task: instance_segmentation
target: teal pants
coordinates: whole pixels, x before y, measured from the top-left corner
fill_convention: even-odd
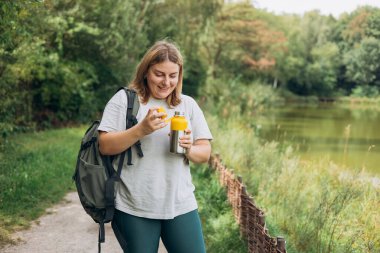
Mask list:
[[[200,219],[197,210],[178,216],[173,219],[165,220],[143,218],[135,216],[116,210],[115,213],[112,224],[113,229],[118,240],[125,253],[157,253],[159,244],[160,237],[169,253],[206,253]]]

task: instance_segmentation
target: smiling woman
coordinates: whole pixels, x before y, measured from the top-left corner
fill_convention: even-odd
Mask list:
[[[166,99],[173,91],[176,87],[178,82],[178,78],[179,70],[180,69],[179,65],[168,60],[161,63],[154,65],[150,68],[146,77],[149,89],[153,98],[160,99]]]
[[[130,87],[138,93],[142,102],[145,103],[148,101],[150,96],[159,99],[166,99],[168,105],[177,106],[180,102],[183,80],[183,58],[176,45],[163,41],[159,41],[151,49],[147,51],[140,63],[137,67],[135,76],[130,85]],[[159,93],[152,96],[152,92]]]
[[[100,133],[99,144],[100,151],[104,154],[113,155],[129,150],[128,157],[131,161],[128,165],[124,163],[116,193],[116,210],[112,226],[116,236],[125,252],[133,253],[142,252],[152,253],[157,251],[160,237],[169,252],[196,252],[200,253],[205,252],[205,247],[200,219],[198,213],[198,206],[195,198],[189,163],[206,163],[210,157],[211,149],[210,141],[212,137],[203,113],[195,101],[190,97],[182,94],[182,76],[183,60],[178,48],[172,43],[165,41],[158,41],[146,53],[137,67],[135,76],[129,87],[135,90],[141,103],[139,110],[134,121],[139,123],[126,130],[126,113],[128,106],[128,99],[123,92],[119,92],[107,103],[99,129]],[[170,142],[168,136],[170,129],[165,116],[171,117],[178,113],[182,113],[188,121],[187,129],[183,130],[186,134],[179,138],[179,146],[187,151],[183,154],[170,154]],[[144,156],[129,147],[140,140]]]

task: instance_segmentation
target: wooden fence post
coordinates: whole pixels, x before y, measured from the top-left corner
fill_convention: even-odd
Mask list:
[[[240,201],[240,213],[238,223],[242,225],[239,226],[243,227],[243,231],[245,230],[246,224],[246,210],[247,204],[246,206],[247,196],[246,188],[243,184],[241,188]]]
[[[281,252],[282,253],[286,253],[286,242],[284,238],[284,237],[279,236],[275,239],[277,239],[277,250]]]
[[[265,214],[262,212],[260,212],[258,218],[259,218],[258,222],[259,220],[259,224],[263,227],[264,230],[265,228]]]

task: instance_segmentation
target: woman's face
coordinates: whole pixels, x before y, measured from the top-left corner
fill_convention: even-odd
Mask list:
[[[173,91],[176,87],[178,83],[179,77],[179,72],[180,68],[179,65],[170,61],[166,61],[159,63],[152,66],[148,69],[147,78],[148,87],[151,93],[152,97],[159,99],[166,99]]]

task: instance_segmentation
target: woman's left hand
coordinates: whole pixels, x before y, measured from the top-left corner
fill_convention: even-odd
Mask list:
[[[210,141],[207,139],[198,139],[193,142],[192,138],[191,137],[191,132],[190,128],[185,130],[185,134],[184,136],[180,138],[180,146],[186,149],[185,154],[185,155],[187,159],[194,163],[205,163],[209,160],[211,152],[211,148]]]
[[[191,137],[191,130],[189,129],[187,129],[183,132],[185,132],[185,135],[180,138],[180,144],[178,144],[182,147],[186,149],[186,153],[190,153],[189,152],[191,148],[193,143]]]

